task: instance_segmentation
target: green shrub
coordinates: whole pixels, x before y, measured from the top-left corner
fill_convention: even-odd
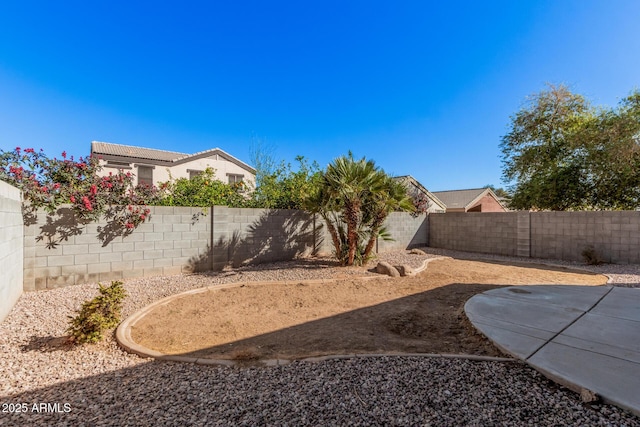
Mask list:
[[[120,317],[122,306],[122,301],[127,295],[122,282],[118,281],[112,281],[110,286],[106,287],[99,283],[99,295],[83,304],[76,317],[70,317],[69,327],[67,331],[71,335],[70,340],[75,343],[94,343],[102,340],[103,336],[102,334],[105,330],[116,327],[120,321]]]
[[[256,187],[247,203],[246,207],[273,209],[289,209],[304,210],[305,200],[313,193],[321,178],[321,173],[318,164],[314,162],[310,164],[303,156],[296,156],[298,164],[297,171],[289,164],[282,162],[271,171],[256,171]]]
[[[206,168],[202,173],[190,178],[180,178],[176,180],[171,180],[160,185],[164,195],[156,204],[167,206],[184,206],[207,207],[217,205],[233,207],[243,207],[246,200],[244,183],[231,184],[227,184],[216,178],[214,169],[210,168]]]

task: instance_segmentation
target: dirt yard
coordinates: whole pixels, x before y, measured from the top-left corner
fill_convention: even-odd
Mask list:
[[[358,353],[444,353],[500,356],[500,352],[475,331],[463,313],[463,305],[474,294],[505,285],[532,284],[564,284],[601,285],[607,282],[605,276],[540,265],[442,259],[430,262],[427,269],[417,276],[394,279],[383,277],[368,280],[346,279],[324,284],[266,284],[214,290],[177,299],[166,305],[158,307],[132,327],[132,337],[137,343],[167,354],[249,361],[270,358],[295,359],[320,355]]]

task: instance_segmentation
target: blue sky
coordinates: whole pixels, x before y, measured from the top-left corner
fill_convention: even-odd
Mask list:
[[[506,132],[510,116],[522,106],[526,96],[544,89],[546,83],[565,83],[597,104],[613,106],[640,84],[640,1],[615,0],[403,2],[352,1],[292,2],[277,1],[191,2],[39,2],[7,0],[0,5],[0,149],[7,150],[16,146],[42,148],[53,157],[65,150],[76,156],[89,154],[91,140],[96,140],[190,153],[218,147],[250,163],[250,144],[257,138],[274,147],[276,158],[292,162],[297,154],[324,165],[350,150],[358,157],[367,156],[393,175],[411,174],[431,190],[474,188],[489,184],[501,185],[500,139]]]

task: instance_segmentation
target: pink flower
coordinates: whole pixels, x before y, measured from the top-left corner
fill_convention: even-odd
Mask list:
[[[63,159],[66,159],[67,155],[66,151],[63,151],[62,154]]]
[[[15,151],[18,153],[20,153],[21,149],[19,146],[17,147],[16,147]]]
[[[129,229],[130,229],[134,228],[134,224],[130,222],[128,222],[124,225]]]
[[[70,201],[71,203],[75,203],[76,201],[75,197],[72,195],[70,197]]]
[[[92,206],[90,201],[87,196],[83,196],[82,200],[84,204],[86,209],[90,211],[92,211]]]
[[[28,148],[23,151],[26,153],[33,153],[36,151],[32,148]]]
[[[96,185],[92,184],[90,188],[90,193],[93,195],[97,194],[97,189]]]
[[[140,215],[140,219],[144,221],[145,219],[145,215]]]

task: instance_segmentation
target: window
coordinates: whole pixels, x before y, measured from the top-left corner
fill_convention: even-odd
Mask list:
[[[200,170],[188,170],[189,175],[189,179],[192,179],[202,174],[204,172]]]
[[[112,161],[108,161],[105,166],[106,167],[108,167],[120,169],[131,169],[131,167],[129,163],[125,162]]]
[[[243,175],[235,174],[227,174],[229,184],[233,184],[242,183],[243,181]]]
[[[145,185],[150,186],[150,187],[154,185],[153,180],[153,167],[145,166],[138,166],[138,185],[144,184]]]

